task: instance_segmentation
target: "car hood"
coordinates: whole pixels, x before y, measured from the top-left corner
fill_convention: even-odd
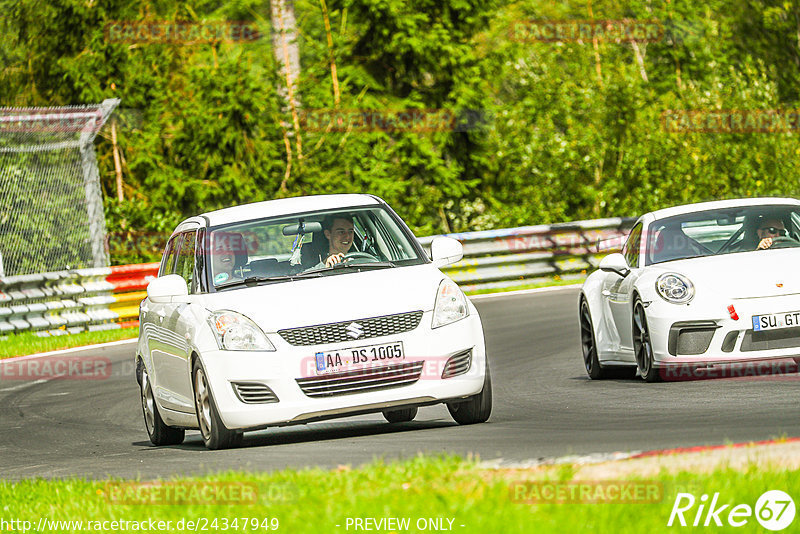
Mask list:
[[[761,251],[753,251],[716,256],[673,261],[655,265],[659,273],[673,271],[687,276],[693,283],[697,291],[721,297],[736,298],[750,298],[776,296],[800,293],[800,277],[797,272],[800,267],[800,248]]]
[[[437,288],[444,276],[439,270],[429,264],[422,265],[329,275],[319,278],[304,279],[229,290],[204,296],[202,304],[211,311],[227,309],[241,313],[253,320],[266,332],[275,332],[280,329],[353,320],[419,310],[428,311],[433,309]]]

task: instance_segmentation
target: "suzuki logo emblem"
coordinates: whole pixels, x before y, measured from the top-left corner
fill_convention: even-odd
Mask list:
[[[357,339],[363,335],[364,331],[362,325],[355,322],[351,322],[345,329],[348,335],[354,339]]]

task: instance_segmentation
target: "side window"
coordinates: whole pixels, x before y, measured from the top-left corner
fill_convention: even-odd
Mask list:
[[[186,282],[190,292],[192,291],[192,286],[195,268],[195,253],[196,231],[192,231],[181,234],[180,238],[181,242],[180,250],[178,254],[175,273],[183,277]]]
[[[638,267],[640,248],[641,242],[642,224],[637,224],[631,231],[622,252],[629,266],[632,268]]]
[[[179,242],[181,236],[177,235],[170,239],[165,249],[158,275],[161,276],[174,273],[174,266],[175,266]]]

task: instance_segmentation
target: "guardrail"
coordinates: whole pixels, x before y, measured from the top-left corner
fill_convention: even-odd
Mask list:
[[[461,241],[464,247],[464,259],[444,270],[466,291],[517,287],[557,277],[579,280],[590,270],[596,268],[601,256],[619,249],[635,219],[612,218],[447,235]],[[158,262],[93,269],[81,269],[0,278],[0,334],[34,331],[41,335],[60,335],[85,331],[113,329],[138,325],[138,305],[146,296],[147,283],[157,275]],[[427,250],[436,235],[419,239]]]
[[[158,264],[152,263],[105,268],[81,269],[7,277],[0,278],[0,334],[34,331],[42,335],[61,335],[86,331],[114,329],[138,325],[138,307],[141,300],[145,298],[147,283],[157,274]]]
[[[548,225],[531,226],[509,229],[451,234],[446,235],[462,242],[464,249],[464,259],[453,265],[443,270],[467,292],[488,289],[508,289],[551,279],[555,276],[568,280],[573,279],[577,281],[583,278],[587,271],[596,268],[602,256],[619,250],[636,218],[609,218]],[[424,247],[428,248],[436,235],[419,239]]]

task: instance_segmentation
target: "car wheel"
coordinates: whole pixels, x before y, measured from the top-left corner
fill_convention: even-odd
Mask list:
[[[419,408],[415,407],[395,410],[386,410],[382,412],[385,419],[390,423],[399,423],[412,421],[416,416]]]
[[[592,379],[599,379],[606,378],[607,374],[606,370],[601,366],[599,362],[596,341],[593,328],[593,324],[588,304],[585,299],[581,299],[580,313],[581,344],[584,363],[588,376]]]
[[[215,450],[229,448],[241,442],[242,434],[226,428],[219,416],[206,376],[205,372],[199,359],[196,359],[193,365],[193,379],[195,406],[199,426],[204,443],[208,449]]]
[[[661,378],[658,370],[655,366],[652,345],[646,318],[644,306],[641,300],[637,297],[634,304],[633,315],[633,346],[639,372],[643,379],[647,382],[658,382]]]
[[[487,361],[484,383],[482,391],[478,394],[474,395],[463,401],[447,403],[448,410],[455,421],[462,425],[469,424],[482,423],[488,420],[491,413],[492,405],[492,387],[489,368]]]
[[[163,421],[160,415],[155,401],[151,383],[146,369],[142,365],[140,379],[140,386],[142,406],[145,425],[152,444],[158,446],[182,444],[185,436],[185,430],[168,426]]]

